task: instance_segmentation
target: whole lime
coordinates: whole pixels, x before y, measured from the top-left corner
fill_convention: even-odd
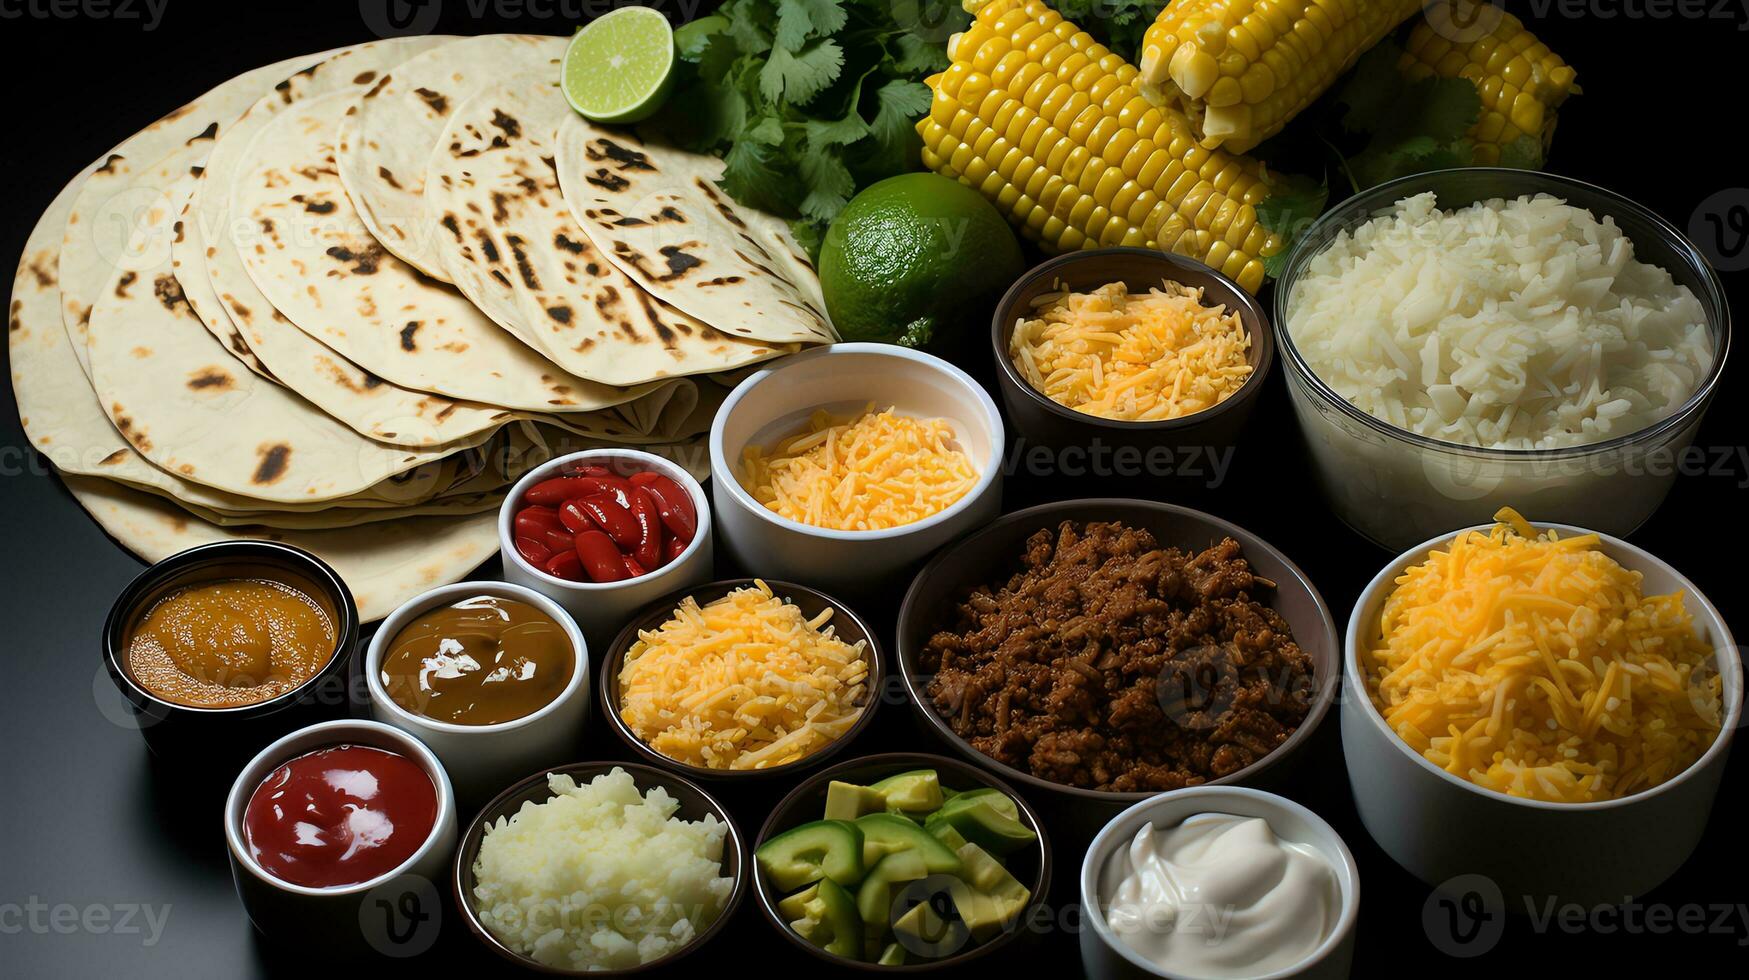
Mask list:
[[[1012,230],[994,206],[974,190],[951,179],[929,173],[911,173],[885,179],[856,194],[831,224],[821,245],[819,269],[824,298],[833,323],[844,340],[888,342],[910,347],[951,347],[970,319],[986,312],[990,301],[1019,275],[1024,265],[1021,250]]]

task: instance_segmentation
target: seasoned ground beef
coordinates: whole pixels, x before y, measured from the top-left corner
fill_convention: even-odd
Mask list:
[[[1228,538],[1197,555],[1159,546],[1150,532],[1117,523],[1062,523],[1056,531],[1042,530],[1028,538],[1020,570],[1000,586],[980,586],[958,605],[956,622],[930,639],[921,654],[921,668],[934,674],[926,693],[952,729],[985,755],[1042,778],[1079,787],[1121,791],[1160,791],[1193,785],[1243,769],[1282,744],[1309,711],[1313,690],[1310,658],[1296,645],[1287,621],[1253,596],[1275,584],[1253,575],[1236,542]]]

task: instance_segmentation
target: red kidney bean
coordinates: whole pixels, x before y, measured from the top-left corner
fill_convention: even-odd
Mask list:
[[[554,553],[545,564],[542,569],[547,573],[566,580],[577,581],[583,580],[583,566],[575,549]]]
[[[623,555],[622,558],[624,568],[630,578],[635,578],[644,575],[648,571],[631,555]]]
[[[619,581],[627,577],[621,552],[610,537],[605,532],[592,530],[581,533],[575,536],[574,552],[581,561],[583,571],[591,581],[599,583]]]
[[[519,554],[532,565],[538,568],[542,567],[551,555],[551,550],[542,541],[530,536],[518,535],[515,539],[515,546]]]
[[[569,500],[581,497],[629,489],[629,483],[619,477],[609,476],[594,476],[558,477],[540,482],[529,488],[525,495],[526,502],[531,505],[555,507]]]
[[[547,507],[534,506],[524,508],[517,513],[513,521],[513,526],[516,534],[534,537],[540,537],[548,530],[560,529],[562,525],[557,511]]]
[[[653,471],[640,471],[630,475],[627,479],[630,484],[634,486],[644,486],[662,475]]]
[[[690,541],[695,533],[697,524],[695,510],[689,494],[670,478],[657,474],[654,478],[643,484],[642,488],[655,499],[663,523],[676,535]]]
[[[567,476],[592,477],[606,477],[612,475],[610,470],[606,467],[597,465],[585,465],[570,468],[565,471]]]
[[[559,520],[566,528],[575,533],[591,530],[600,530],[599,525],[584,511],[579,507],[577,501],[569,501],[559,510]]]
[[[653,569],[662,565],[662,544],[664,532],[655,500],[644,488],[635,486],[631,490],[631,512],[638,525],[640,537],[636,547],[632,554],[645,569]]]
[[[665,537],[663,549],[663,565],[669,564],[678,559],[680,555],[688,546],[689,542],[683,541],[675,535],[670,534]]]
[[[573,550],[573,535],[562,529],[553,529],[545,532],[541,539],[551,552]]]
[[[584,498],[571,502],[591,518],[613,541],[621,550],[631,550],[637,546],[640,538],[639,527],[628,506],[622,506],[609,496],[603,495]]]

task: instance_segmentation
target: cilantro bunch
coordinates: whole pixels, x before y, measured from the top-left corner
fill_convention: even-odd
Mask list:
[[[946,40],[970,21],[955,0],[728,0],[717,12],[681,27],[675,34],[683,72],[679,89],[655,124],[680,146],[725,157],[724,190],[741,204],[790,218],[801,242],[814,252],[827,225],[859,189],[886,177],[917,168],[918,139],[913,126],[928,110],[932,94],[921,79],[947,67]]]

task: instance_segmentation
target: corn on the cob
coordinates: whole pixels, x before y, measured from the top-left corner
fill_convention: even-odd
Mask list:
[[[1135,87],[1135,69],[1039,0],[965,0],[976,21],[949,42],[950,68],[927,80],[934,94],[929,115],[918,124],[926,166],[978,189],[1030,237],[1052,251],[1120,244],[1162,248],[1201,260],[1255,292],[1264,282],[1262,259],[1280,250],[1281,241],[1257,222],[1255,206],[1268,195],[1260,162],[1200,147],[1188,120],[1174,109],[1151,105]]]
[[[1398,68],[1412,81],[1434,75],[1446,78],[1465,78],[1475,84],[1482,102],[1479,118],[1468,134],[1475,147],[1475,163],[1490,166],[1500,163],[1502,150],[1524,136],[1532,137],[1541,152],[1546,150],[1556,124],[1556,110],[1576,88],[1576,72],[1529,31],[1516,16],[1497,10],[1495,24],[1486,34],[1467,43],[1454,43],[1435,30],[1428,19],[1419,23],[1411,30]],[[1454,7],[1477,0],[1447,0],[1446,6]]]
[[[1194,122],[1205,146],[1243,153],[1275,133],[1325,91],[1368,49],[1421,8],[1422,0],[1171,0],[1144,35],[1139,67],[1143,91],[1159,102],[1177,104]]]

